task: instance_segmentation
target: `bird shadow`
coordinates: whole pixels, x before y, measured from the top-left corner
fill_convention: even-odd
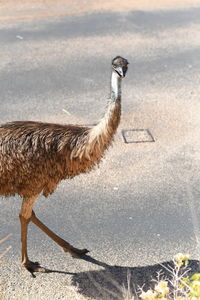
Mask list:
[[[72,275],[72,285],[78,288],[78,292],[84,296],[96,300],[114,300],[131,299],[134,295],[135,299],[139,299],[138,293],[141,287],[146,291],[153,288],[155,285],[155,281],[158,280],[158,273],[161,280],[163,278],[169,282],[172,278],[172,274],[170,270],[174,267],[173,261],[169,261],[148,266],[130,267],[119,266],[115,265],[113,266],[97,260],[88,255],[83,255],[85,256],[81,258],[84,260],[95,265],[102,267],[102,269],[77,273]],[[200,262],[196,260],[190,260],[188,266],[188,275],[192,276],[191,275],[195,273],[200,272]]]
[[[65,271],[55,270],[46,268],[42,268],[45,269],[39,273],[49,273],[47,274],[52,273],[61,274],[68,275],[72,275],[74,276],[78,273],[74,273]],[[35,272],[30,270],[27,270],[30,274],[32,278],[36,278],[37,277]]]

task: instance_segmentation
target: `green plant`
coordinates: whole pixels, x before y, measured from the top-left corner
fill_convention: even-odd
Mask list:
[[[170,266],[166,268],[163,264],[162,266],[171,274],[171,279],[165,280],[158,279],[154,288],[147,291],[146,292],[141,289],[141,294],[140,292],[139,298],[143,300],[200,300],[200,273],[197,273],[190,276],[188,274],[190,270],[188,267],[189,259],[189,255],[180,253],[174,256],[173,263],[173,267]],[[128,299],[130,300],[134,300],[134,297]]]

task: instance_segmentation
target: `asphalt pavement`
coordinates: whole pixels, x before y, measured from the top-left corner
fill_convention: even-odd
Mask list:
[[[82,299],[107,300],[126,299],[127,274],[131,275],[131,281],[135,286],[144,284],[149,285],[150,279],[161,268],[160,263],[169,262],[177,252],[190,253],[194,270],[199,270],[200,248],[200,107],[199,97],[200,93],[200,6],[192,7],[149,10],[126,9],[121,11],[110,10],[73,15],[1,20],[0,25],[0,112],[1,123],[16,120],[34,120],[60,123],[95,124],[104,114],[109,93],[111,59],[117,55],[127,58],[130,63],[127,75],[123,82],[122,119],[113,145],[109,150],[99,167],[88,174],[79,176],[71,180],[61,182],[55,193],[48,198],[40,197],[35,206],[35,211],[40,219],[53,230],[76,247],[87,248],[91,251],[84,259],[74,259],[63,251],[31,223],[29,227],[28,248],[30,259],[51,270],[48,274],[36,274],[35,278],[20,267],[20,227],[18,218],[21,202],[20,197],[0,198],[0,238],[12,232],[11,237],[0,246],[2,251],[11,245],[12,247],[3,258],[6,264],[0,264],[0,285],[6,300],[30,299],[39,300]],[[122,130],[133,130],[128,133],[129,143],[125,143],[122,134]],[[149,131],[153,137],[154,141],[148,136]]]

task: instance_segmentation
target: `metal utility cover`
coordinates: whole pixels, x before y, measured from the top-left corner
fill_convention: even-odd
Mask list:
[[[122,130],[122,135],[125,143],[142,143],[151,142],[155,142],[154,138],[149,129],[132,129],[130,130]]]

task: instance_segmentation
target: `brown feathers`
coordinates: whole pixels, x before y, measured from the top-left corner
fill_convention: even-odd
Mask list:
[[[81,173],[88,172],[99,162],[112,140],[120,119],[120,102],[115,103],[113,101],[109,106],[106,115],[96,126],[92,128],[77,126],[35,122],[23,121],[18,121],[0,125],[0,194],[6,196],[18,194],[23,197],[29,197],[43,193],[46,197],[53,192],[61,179],[71,178]]]

